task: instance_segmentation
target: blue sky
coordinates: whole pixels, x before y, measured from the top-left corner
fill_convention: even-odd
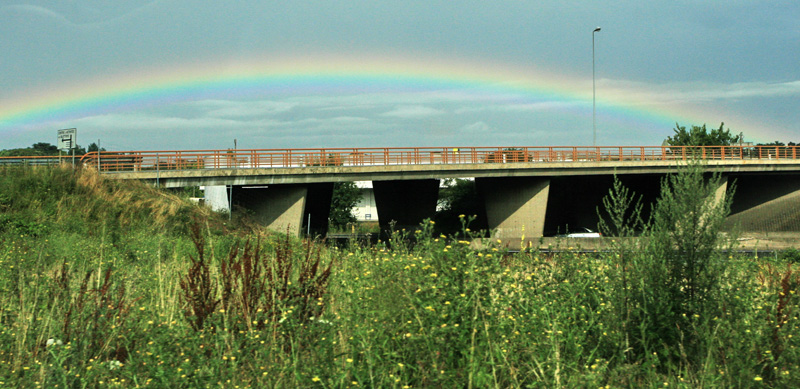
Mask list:
[[[798,1],[611,1],[597,2],[575,1],[238,1],[234,2],[91,0],[26,1],[2,0],[0,7],[0,148],[24,147],[38,141],[54,142],[58,128],[77,128],[80,145],[96,141],[114,150],[203,149],[232,147],[235,138],[240,148],[438,146],[591,145],[594,133],[592,115],[592,29],[602,27],[595,35],[596,131],[598,145],[659,145],[676,124],[721,124],[751,141],[800,141],[800,8]],[[262,78],[247,88],[215,81],[248,72],[265,75],[280,71],[291,73],[293,64],[303,68],[303,75],[279,86],[281,78]],[[188,91],[167,88],[161,95],[146,88],[165,85],[191,71],[195,80],[211,80]],[[98,103],[74,108],[67,103],[88,94]],[[117,91],[141,86],[145,91],[133,97]],[[316,71],[334,76],[303,79]]]

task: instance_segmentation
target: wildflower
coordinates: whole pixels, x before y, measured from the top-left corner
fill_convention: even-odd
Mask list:
[[[60,340],[51,338],[46,341],[46,345],[47,347],[52,346],[58,346],[63,345],[63,342]]]
[[[116,360],[112,360],[108,362],[109,368],[109,370],[114,370],[119,369],[123,365],[120,361]]]
[[[313,382],[318,382],[322,380],[318,377],[318,376],[314,376],[312,379]]]
[[[762,377],[758,376],[757,376],[753,378],[755,379],[753,380],[758,381],[762,381]]]

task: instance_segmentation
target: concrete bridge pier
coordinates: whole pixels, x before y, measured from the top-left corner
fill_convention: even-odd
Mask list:
[[[274,231],[286,232],[293,235],[299,235],[309,230],[313,235],[326,233],[333,189],[333,183],[320,183],[318,184],[289,184],[247,187],[233,187],[232,198],[235,205],[250,210],[256,220]],[[309,219],[311,224],[309,229]]]
[[[496,239],[519,239],[523,234],[527,237],[543,237],[548,199],[550,188],[550,179],[537,177],[520,177],[504,178],[476,178],[476,185],[479,193],[484,199],[489,228],[496,231]]]
[[[726,221],[726,228],[735,229],[747,234],[754,233],[795,233],[800,230],[800,175],[796,174],[743,174],[732,178],[736,185],[733,203],[731,207],[731,214]]]
[[[434,216],[438,199],[439,179],[423,179],[419,180],[373,181],[373,188],[381,231],[388,231],[393,226],[394,230],[405,229],[409,231],[415,231],[423,220]]]
[[[714,205],[717,205],[724,201],[727,192],[728,186],[728,174],[721,174],[719,182],[714,194]]]

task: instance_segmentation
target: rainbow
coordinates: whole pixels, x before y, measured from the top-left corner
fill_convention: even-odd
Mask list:
[[[443,91],[470,98],[529,103],[554,101],[572,103],[585,113],[591,105],[591,79],[571,77],[529,68],[517,68],[499,63],[393,58],[372,59],[368,58],[324,56],[320,57],[295,57],[287,59],[259,58],[234,62],[212,62],[196,65],[179,64],[173,67],[127,73],[116,77],[83,80],[70,85],[61,85],[0,101],[0,131],[13,133],[34,126],[115,112],[122,112],[139,108],[208,99],[242,99],[276,95],[314,95],[370,93],[374,92],[409,93],[424,91]],[[693,112],[688,108],[644,105],[622,93],[610,94],[604,91],[598,102],[598,109],[624,120],[656,124],[663,135],[675,122],[700,123],[709,119],[706,113]]]

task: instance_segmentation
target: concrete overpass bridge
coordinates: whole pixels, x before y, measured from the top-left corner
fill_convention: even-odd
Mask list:
[[[326,228],[333,182],[372,181],[381,225],[385,227],[393,220],[398,228],[413,228],[425,218],[433,215],[437,204],[439,183],[442,178],[474,178],[484,205],[489,228],[496,230],[499,238],[518,239],[522,235],[537,237],[580,227],[594,227],[597,223],[596,209],[610,189],[614,173],[649,204],[657,199],[661,178],[694,157],[707,160],[707,171],[720,171],[723,179],[717,194],[723,195],[734,181],[736,186],[730,223],[739,225],[743,231],[800,233],[800,147],[792,146],[616,147],[448,147],[426,148],[357,148],[98,152],[86,154],[80,159],[83,164],[95,167],[108,178],[148,181],[164,187],[221,186],[232,188],[231,202],[251,210],[257,219],[271,228],[298,233],[305,230],[311,214],[311,229],[322,233]]]

